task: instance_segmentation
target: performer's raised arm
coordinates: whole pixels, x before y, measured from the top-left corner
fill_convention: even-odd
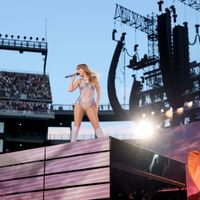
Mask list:
[[[75,75],[71,77],[71,81],[69,86],[68,91],[71,92],[73,91],[79,86],[80,80],[75,80],[76,76],[77,75]]]

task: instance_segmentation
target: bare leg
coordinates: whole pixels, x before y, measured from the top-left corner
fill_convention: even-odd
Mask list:
[[[96,136],[99,137],[103,137],[103,133],[99,125],[99,120],[95,107],[91,106],[93,107],[89,108],[86,112],[87,116],[91,123],[95,131]]]
[[[71,142],[76,142],[77,140],[78,135],[81,123],[83,117],[84,111],[80,105],[79,104],[75,104],[74,111],[74,125],[71,137]]]

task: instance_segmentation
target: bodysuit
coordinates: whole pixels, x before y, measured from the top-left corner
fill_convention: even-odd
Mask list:
[[[76,101],[76,104],[78,104],[82,107],[84,111],[86,111],[92,106],[96,106],[96,104],[94,98],[94,94],[95,88],[91,83],[87,83],[82,79],[80,79],[80,86],[79,84],[80,91],[80,95]]]

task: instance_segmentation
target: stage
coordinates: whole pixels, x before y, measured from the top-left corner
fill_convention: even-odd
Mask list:
[[[1,162],[0,165],[0,199],[5,200],[23,200],[27,199],[36,200],[46,199],[51,200],[71,199],[69,200],[104,199],[142,199],[142,198],[155,200],[160,198],[165,199],[167,194],[174,199],[181,196],[181,200],[187,199],[186,194],[186,183],[185,164],[181,162],[162,155],[137,145],[128,143],[111,137],[105,137],[97,139],[57,145],[10,153],[0,155]]]

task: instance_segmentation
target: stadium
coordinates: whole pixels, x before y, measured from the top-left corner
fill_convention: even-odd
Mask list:
[[[111,127],[111,135],[107,128],[103,137],[97,137],[87,129],[88,134],[79,134],[78,141],[72,143],[71,139],[74,123],[74,104],[70,105],[56,104],[53,100],[52,82],[47,72],[48,43],[47,38],[27,37],[0,34],[0,50],[10,52],[36,54],[41,56],[43,66],[41,72],[23,72],[5,69],[0,71],[0,189],[0,200],[7,200],[92,200],[97,199],[110,200],[198,200],[200,196],[200,151],[199,147],[200,129],[200,63],[192,57],[191,47],[200,42],[199,29],[199,24],[195,25],[194,42],[190,42],[189,32],[190,27],[186,21],[181,25],[177,21],[177,12],[175,3],[164,9],[165,1],[157,0],[158,14],[143,16],[119,4],[115,4],[114,26],[112,33],[112,41],[116,44],[110,62],[107,78],[107,91],[109,103],[100,105],[97,110],[100,122],[116,122]],[[139,44],[135,43],[133,51],[130,55],[127,43],[128,34],[123,30],[117,29],[116,23],[134,28],[135,32],[139,31],[147,36],[148,53],[139,58]],[[199,12],[200,6],[199,1],[183,0],[178,2]],[[122,103],[127,101],[126,87],[130,92],[128,104]],[[127,124],[122,126],[127,121],[135,124],[129,128]],[[88,117],[84,114],[83,121],[88,122]],[[120,82],[119,71],[124,80]],[[126,72],[127,69],[132,71],[127,76]],[[120,131],[126,134],[120,138]],[[116,131],[116,138],[112,135]],[[125,80],[129,80],[127,86]],[[117,124],[121,126],[119,130]]]

